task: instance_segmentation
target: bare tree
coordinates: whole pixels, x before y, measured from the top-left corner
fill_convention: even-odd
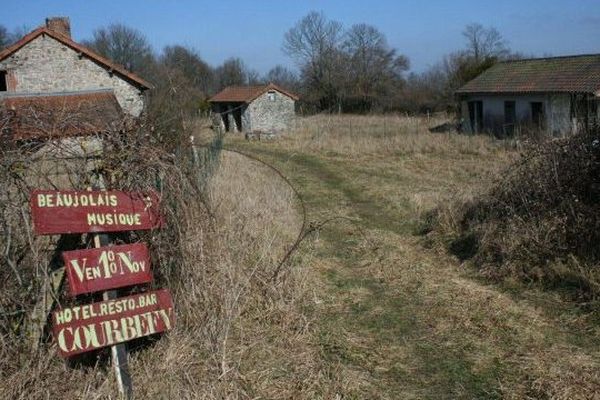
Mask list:
[[[247,68],[244,62],[239,58],[232,57],[228,59],[221,65],[215,71],[217,90],[220,90],[228,86],[237,85],[244,85],[248,84],[248,79]]]
[[[466,40],[465,49],[446,54],[441,61],[422,74],[413,76],[410,81],[406,92],[407,96],[414,99],[413,103],[420,105],[416,109],[449,109],[456,107],[454,93],[460,87],[480,74],[500,60],[510,58],[523,58],[521,54],[511,52],[501,34],[494,28],[486,28],[476,22],[465,27],[463,34]]]
[[[263,79],[261,77],[259,72],[254,69],[247,69],[247,81],[249,85],[260,85],[265,83]]]
[[[304,17],[285,34],[283,48],[284,52],[294,59],[299,65],[308,94],[321,103],[321,108],[331,108],[335,105],[339,106],[343,77],[342,71],[344,55],[339,48],[342,38],[342,26],[339,22],[327,20],[323,13],[318,13],[313,11]]]
[[[85,42],[85,44],[104,56],[122,65],[130,71],[139,72],[143,72],[148,63],[153,62],[153,53],[151,47],[146,38],[142,33],[135,29],[126,26],[122,24],[112,24],[107,27],[98,29],[94,31],[92,40]]]
[[[307,63],[318,63],[325,54],[336,49],[342,38],[342,26],[339,22],[327,20],[323,13],[318,13],[313,11],[304,17],[292,28],[285,35],[283,50],[289,55],[301,64]]]
[[[298,77],[291,71],[287,68],[281,65],[277,65],[270,70],[265,76],[263,80],[267,82],[271,82],[275,84],[291,90],[296,90],[298,83]]]
[[[462,33],[467,41],[467,54],[473,57],[474,61],[478,63],[487,58],[501,58],[509,54],[509,50],[506,42],[497,29],[492,27],[486,28],[482,25],[478,23],[474,23],[467,25]]]
[[[206,94],[210,93],[213,88],[214,71],[200,56],[197,51],[180,45],[164,47],[160,61],[168,67],[172,69],[179,69],[189,82],[196,88]]]
[[[346,38],[342,46],[347,55],[350,62],[349,71],[350,94],[355,98],[362,98],[362,106],[370,109],[377,98],[381,99],[399,88],[403,80],[402,74],[409,68],[409,62],[406,56],[397,54],[396,50],[389,47],[385,35],[376,28],[366,24],[358,24],[351,27],[346,34]]]
[[[4,26],[0,25],[0,49],[2,49],[8,46],[9,44],[9,35],[8,31]]]
[[[11,33],[5,26],[1,25],[0,24],[0,50],[4,48],[9,46],[17,41],[27,34],[31,30],[25,25],[15,28]]]

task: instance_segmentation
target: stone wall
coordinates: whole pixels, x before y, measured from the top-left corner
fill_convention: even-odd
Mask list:
[[[4,60],[0,62],[0,70],[7,70],[15,81],[14,93],[30,93],[41,92],[45,93],[70,91],[106,89],[112,89],[122,109],[133,116],[139,116],[144,107],[144,96],[138,88],[116,74],[109,74],[108,70],[83,55],[80,59],[78,52],[46,35],[41,35]]]
[[[283,131],[289,128],[295,119],[294,100],[287,96],[277,91],[271,93],[267,92],[260,96],[251,103],[245,112],[244,119],[249,124],[244,127],[246,131],[279,132]]]

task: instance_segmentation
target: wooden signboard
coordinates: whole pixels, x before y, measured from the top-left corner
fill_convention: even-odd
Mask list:
[[[175,321],[172,298],[167,290],[163,289],[79,306],[59,309],[52,314],[53,328],[53,334],[57,342],[59,351],[63,357],[67,357],[108,346],[113,346],[120,343],[172,329]]]
[[[36,190],[31,193],[30,201],[34,232],[37,235],[82,233],[92,233],[95,248],[63,252],[63,258],[72,295],[102,291],[104,301],[58,309],[52,313],[52,330],[61,356],[67,357],[109,346],[119,392],[127,399],[132,398],[133,388],[127,364],[127,352],[124,342],[173,329],[175,319],[171,295],[164,289],[146,292],[120,298],[116,288],[148,283],[152,281],[148,251],[146,244],[111,245],[111,238],[106,232],[146,230],[161,227],[162,220],[159,210],[159,198],[155,191],[148,193],[113,191]]]
[[[136,230],[146,230],[160,227],[162,220],[158,208],[159,198],[155,192],[146,193],[114,191],[76,191],[36,190],[32,192],[30,200],[35,234],[40,235],[55,234],[99,232],[110,232]]]
[[[102,247],[84,250],[68,251],[62,253],[63,258],[66,269],[71,295],[75,296],[80,294],[107,290],[151,282],[153,277],[150,268],[150,261],[147,246],[142,243]]]

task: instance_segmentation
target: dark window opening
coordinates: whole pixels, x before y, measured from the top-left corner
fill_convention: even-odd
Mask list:
[[[469,116],[472,133],[478,133],[482,131],[483,127],[483,105],[482,101],[468,101]]]
[[[268,97],[270,101],[275,101],[275,91],[269,91],[268,93]]]
[[[228,113],[223,112],[221,115],[221,116],[223,123],[225,132],[229,132],[229,117]]]
[[[504,101],[504,133],[507,135],[511,135],[514,133],[514,129],[516,120],[516,108],[515,101]]]
[[[0,92],[4,92],[7,91],[7,72],[5,71],[0,71]]]
[[[223,125],[225,132],[241,132],[245,128],[243,125],[243,114],[244,110],[242,107],[244,103],[229,103],[231,104],[224,105],[219,108]]]
[[[543,103],[541,102],[532,102],[530,103],[531,107],[531,117],[533,125],[538,128],[543,128],[544,124],[544,112]]]

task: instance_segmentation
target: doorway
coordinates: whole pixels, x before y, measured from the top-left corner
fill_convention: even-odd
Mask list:
[[[543,102],[530,102],[531,111],[531,115],[532,125],[536,128],[540,130],[544,128],[544,120],[545,120]]]
[[[468,103],[469,115],[471,131],[473,133],[480,133],[483,128],[483,105],[482,101],[469,101]]]

